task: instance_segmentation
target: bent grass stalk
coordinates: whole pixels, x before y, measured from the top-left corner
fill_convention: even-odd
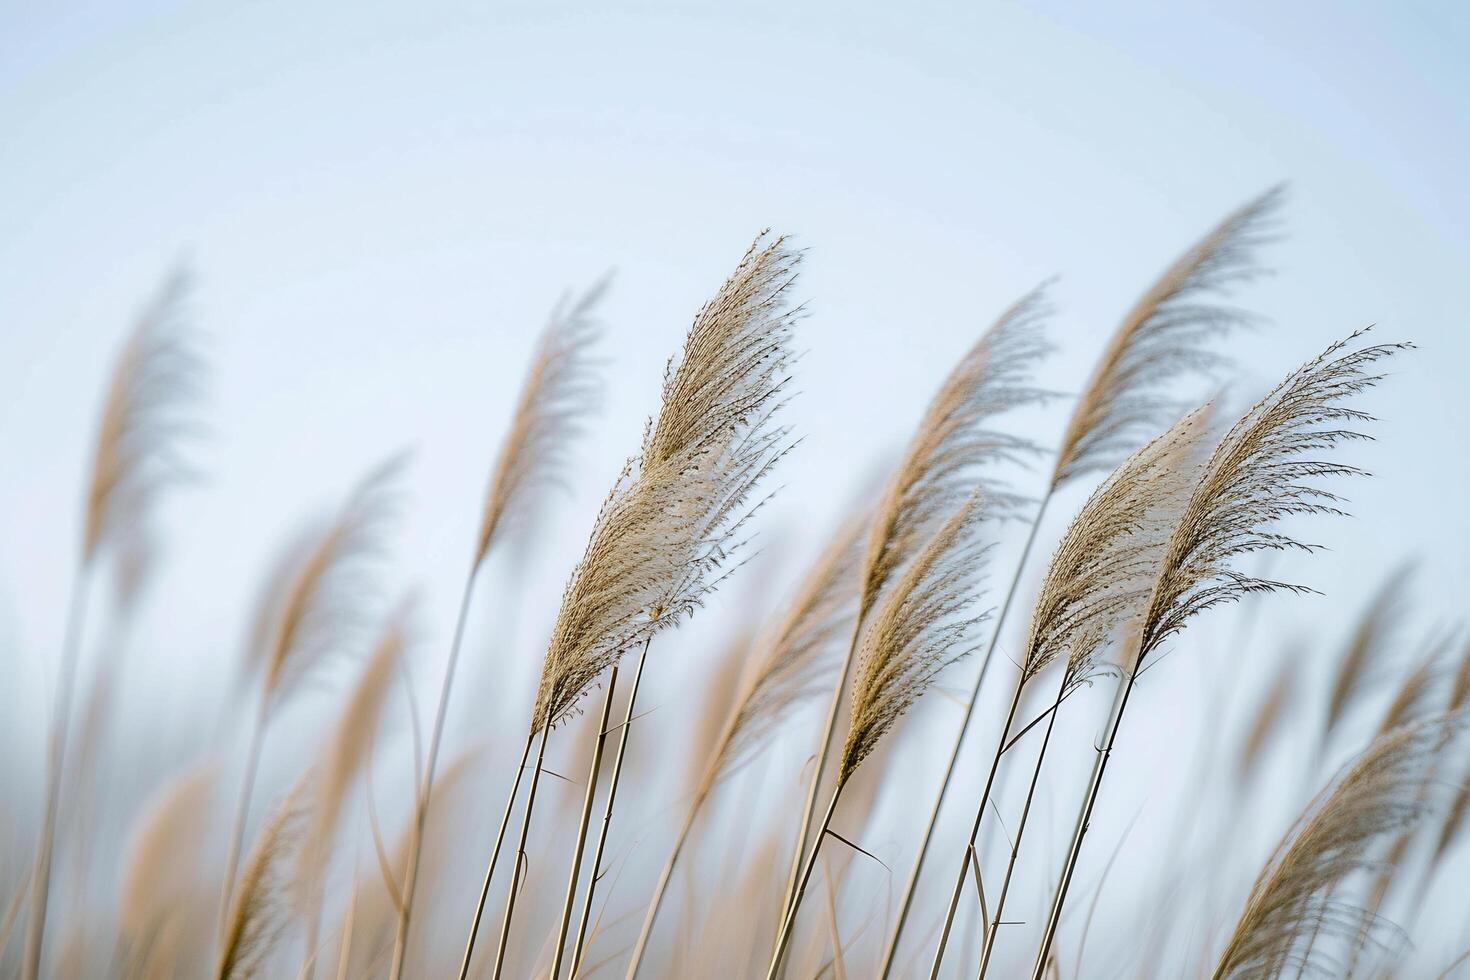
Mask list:
[[[916,856],[900,900],[899,910],[882,956],[879,977],[885,980],[890,976],[901,939],[933,837],[938,818],[948,794],[960,753],[967,735],[976,704],[1027,562],[1052,495],[1049,491],[1042,499],[1025,541],[978,672],[966,702],[964,713],[953,743],[939,791],[928,817]]]
[[[498,941],[493,977],[497,980],[502,974],[516,903],[522,882],[521,869],[527,858],[525,848],[532,820],[536,793],[544,761],[546,746],[551,725],[549,716],[542,727],[540,743],[528,793],[527,802],[517,842],[515,859],[506,908]],[[461,980],[467,975],[472,946],[467,945],[465,956],[460,975]]]
[[[823,773],[829,760],[836,733],[836,727],[843,699],[848,687],[862,629],[863,616],[861,610],[856,619],[848,649],[832,697],[824,724],[822,742],[808,785],[781,908],[783,915],[794,903],[804,853],[810,837],[810,827],[815,811],[817,798]]]
[[[571,961],[571,975],[575,977],[583,962],[588,928],[596,885],[602,875],[601,866],[632,723],[635,704],[652,637],[644,642],[635,673],[621,729],[600,829],[592,860]],[[582,844],[580,838],[577,845],[579,858]],[[599,738],[606,738],[607,731],[599,732]],[[557,980],[554,968],[550,980]],[[560,941],[557,950],[559,962]]]
[[[1019,707],[1024,687],[1024,678],[1017,683],[980,799],[980,804],[967,842],[966,859],[962,864],[951,895],[945,919],[940,931],[939,942],[929,975],[931,980],[937,978],[945,950],[949,939],[969,868],[969,864],[983,819],[985,803],[989,798],[1002,756],[1008,747],[1007,741]],[[980,874],[977,861],[976,875]]]
[[[233,893],[243,847],[244,833],[253,796],[266,729],[266,703],[263,697],[254,722],[247,754],[241,790],[232,824],[230,839],[226,862],[226,870],[217,923],[217,933],[222,943],[233,899]]]
[[[590,823],[602,758],[608,733],[608,728],[618,675],[618,665],[613,666],[609,679],[603,709],[597,724],[593,753],[589,769],[569,880],[553,956],[553,961],[549,976],[554,980],[559,972],[582,862],[582,856]]]
[[[801,901],[817,860],[818,854],[828,832],[844,785],[840,783],[834,789],[828,806],[819,826],[808,856],[802,864],[792,899],[784,913],[781,929],[778,934],[770,966],[767,973],[767,980],[776,980],[783,959],[791,938],[795,920]]]
[[[520,784],[525,771],[535,737],[533,732],[527,739],[522,757],[516,768],[516,773],[506,803],[489,862],[484,876],[461,964],[458,980],[466,980],[477,935],[495,870],[502,847]]]
[[[482,562],[477,559],[467,575],[441,688],[422,781],[416,791],[413,831],[396,929],[390,976],[393,980],[400,979],[406,958],[412,908],[416,890],[421,852],[439,751],[446,720],[448,703],[475,585]]]
[[[25,950],[23,977],[27,980],[37,980],[41,966],[55,835],[77,665],[84,626],[87,597],[90,590],[91,562],[84,558],[72,590],[62,651],[62,664],[55,697],[53,728],[48,751],[46,797],[42,826],[31,880],[34,894]]]
[[[1047,750],[1061,703],[1066,693],[1068,677],[1064,671],[1053,706],[1048,712],[1049,718],[1034,768],[1019,822],[1015,831],[1009,859],[995,907],[994,918],[984,936],[979,977],[983,980],[988,970],[1009,889],[1012,879],[1024,833]]]

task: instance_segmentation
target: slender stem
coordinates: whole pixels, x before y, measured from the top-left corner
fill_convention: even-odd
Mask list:
[[[692,801],[672,849],[663,867],[648,908],[642,928],[634,949],[625,980],[635,980],[653,930],[654,924],[676,864],[702,806],[709,794],[713,781],[706,781]]]
[[[936,980],[953,926],[962,894],[970,855],[969,849],[974,846],[982,823],[986,805],[988,801],[1011,728],[1018,710],[1026,679],[1023,675],[1018,681],[986,780],[960,867],[953,889],[930,973],[930,980]]]
[[[783,915],[794,901],[797,880],[808,841],[822,776],[830,754],[843,698],[847,689],[861,631],[864,610],[859,610],[841,672],[830,702],[821,740],[819,753],[808,784],[804,805],[782,905]]]
[[[1011,883],[1027,821],[1034,799],[1035,793],[1060,704],[1066,692],[1070,673],[1064,671],[1036,761],[1019,823],[1015,831],[1010,855],[997,902],[991,927],[986,933],[982,950],[979,978],[983,980],[988,970],[1009,888]]]
[[[248,750],[241,790],[232,826],[226,862],[226,871],[218,916],[217,933],[219,941],[223,943],[227,919],[231,908],[233,893],[243,846],[245,828],[256,782],[266,727],[267,713],[267,703],[263,695],[254,723]]]
[[[840,782],[834,789],[830,802],[800,873],[790,906],[786,911],[766,980],[776,980],[786,950],[789,944],[800,903],[815,865],[821,847],[831,823],[843,787]]]
[[[298,975],[301,980],[315,980],[315,964],[319,951],[318,947],[320,936],[320,909],[322,896],[318,894],[311,899],[314,907],[307,918],[304,947],[304,957],[302,967]]]
[[[62,656],[53,712],[53,726],[49,745],[45,807],[37,849],[33,877],[34,894],[25,950],[23,976],[27,980],[35,980],[39,975],[42,957],[52,861],[63,771],[78,660],[85,621],[85,610],[91,575],[91,563],[84,558],[71,592],[62,649]]]
[[[1136,668],[1121,684],[1121,695],[1115,702],[1104,746],[1098,752],[1088,789],[1083,801],[1038,951],[1032,974],[1032,980],[1042,980],[1048,955],[1055,938],[1067,892],[1071,882],[1107,766],[1137,674]]]
[[[346,980],[350,963],[354,925],[357,912],[359,893],[358,861],[355,856],[353,864],[354,881],[342,927],[342,935],[340,941],[336,980]]]
[[[570,973],[574,978],[582,965],[587,939],[587,932],[596,885],[602,873],[602,861],[626,752],[636,700],[651,640],[651,636],[643,645],[635,673],[619,735],[619,742],[610,779],[609,787],[585,893],[571,960]],[[554,971],[550,980],[556,980]]]
[[[405,963],[412,905],[415,894],[421,852],[438,756],[447,714],[449,700],[480,562],[476,561],[467,575],[441,688],[428,750],[427,765],[415,799],[415,820],[397,925],[392,964],[390,974],[391,980],[399,980]]]
[[[961,750],[969,731],[976,704],[991,663],[1028,559],[1051,496],[1049,491],[1042,499],[1020,554],[979,670],[966,703],[962,720],[953,743],[938,794],[931,809],[918,851],[901,897],[898,914],[883,954],[880,978],[887,980],[892,971],[899,942],[914,900],[916,889],[933,837],[938,818],[951,786]]]
[[[520,892],[521,880],[520,868],[526,859],[525,848],[532,819],[535,797],[543,765],[547,741],[551,724],[550,713],[543,722],[540,742],[516,849],[511,883],[497,947],[493,980],[498,980],[502,975],[516,901]],[[471,948],[467,944],[466,955],[461,970],[461,980],[465,977],[470,959]]]
[[[614,665],[609,678],[603,710],[599,719],[584,797],[572,863],[552,965],[549,976],[551,980],[556,980],[562,962],[564,945],[569,928],[572,909],[575,901],[576,887],[582,862],[582,856],[590,823],[602,758],[608,734],[607,726],[610,718],[618,674],[618,666]]]
[[[526,768],[535,735],[533,731],[528,737],[504,810],[502,819],[484,877],[461,965],[459,980],[466,980],[473,949],[496,866],[520,784]]]

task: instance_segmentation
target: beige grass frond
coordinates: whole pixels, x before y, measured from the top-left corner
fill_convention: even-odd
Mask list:
[[[1030,377],[1048,348],[1040,334],[1041,325],[1050,312],[1043,284],[1008,309],[959,360],[930,403],[874,512],[861,572],[860,615],[872,608],[890,579],[924,545],[936,528],[976,486],[984,487],[991,509],[1002,510],[1015,501],[1002,492],[985,468],[996,463],[1031,456],[1036,448],[1025,440],[990,427],[996,418],[1012,410],[1045,400],[1047,393],[1031,385]]]
[[[371,752],[386,697],[409,638],[412,603],[406,599],[388,618],[331,737],[317,770],[309,819],[299,851],[297,878],[300,905],[308,916],[314,913],[343,805],[352,786],[365,765],[370,764]]]
[[[217,975],[222,980],[239,980],[267,976],[271,957],[293,921],[294,904],[291,899],[295,855],[301,843],[303,828],[309,816],[311,773],[307,773],[279,805],[264,827],[242,870],[233,899],[223,938]]]
[[[1385,925],[1369,911],[1332,895],[1346,877],[1367,867],[1389,837],[1414,824],[1427,809],[1420,792],[1435,754],[1442,748],[1449,734],[1463,726],[1457,716],[1443,716],[1396,729],[1380,737],[1300,818],[1262,870],[1213,973],[1216,980],[1249,980],[1295,974],[1299,968],[1304,976],[1339,976],[1345,959],[1343,949],[1381,934]]]
[[[1168,395],[1168,388],[1181,374],[1211,369],[1218,360],[1204,345],[1250,319],[1245,313],[1209,300],[1260,273],[1253,254],[1268,238],[1270,225],[1284,194],[1282,188],[1274,188],[1232,213],[1177,260],[1136,303],[1121,322],[1082,393],[1061,442],[1052,479],[1053,488],[1086,473],[1108,469],[1180,408]]]
[[[143,940],[178,904],[195,896],[197,870],[204,864],[218,765],[212,761],[194,767],[176,778],[156,797],[136,823],[128,848],[119,901],[120,928],[134,942]]]
[[[973,630],[986,616],[965,614],[974,601],[974,592],[989,549],[976,532],[987,513],[979,491],[964,500],[902,570],[864,628],[850,695],[851,717],[839,764],[837,786],[843,786],[907,710],[925,693],[941,670],[972,652]]]
[[[642,455],[628,463],[603,504],[582,559],[568,582],[544,660],[531,723],[532,731],[564,720],[594,680],[627,651],[689,617],[719,585],[733,555],[742,547],[745,522],[758,504],[752,501],[759,485],[784,452],[787,430],[774,424],[788,379],[792,326],[800,311],[787,305],[800,255],[762,234],[715,297],[697,316],[680,355],[669,363],[660,412],[645,430]]]
[[[712,451],[732,444],[732,430],[737,433],[768,412],[787,386],[794,324],[804,311],[790,304],[790,291],[796,280],[802,254],[788,247],[784,238],[762,233],[747,251],[734,272],[696,316],[679,355],[670,359],[665,372],[660,412],[645,432],[641,456],[646,461],[669,461],[685,457],[700,448]]]
[[[357,486],[332,522],[294,542],[276,568],[284,585],[271,587],[259,610],[253,635],[261,644],[254,654],[262,659],[267,706],[273,706],[290,695],[301,678],[318,667],[327,657],[356,645],[363,633],[367,617],[365,606],[376,591],[373,578],[383,550],[383,537],[395,500],[394,485],[403,460],[397,456],[371,471]]]
[[[1064,658],[1070,681],[1082,680],[1093,666],[1097,652],[1140,612],[1148,599],[1163,549],[1198,473],[1198,450],[1208,431],[1211,411],[1207,406],[1186,415],[1171,428],[1128,457],[1092,493],[1065,532],[1053,556],[1035,603],[1022,663],[1022,684],[1059,657]]]
[[[1298,658],[1296,649],[1288,649],[1280,661],[1276,676],[1258,706],[1254,717],[1246,731],[1246,735],[1237,759],[1237,779],[1244,780],[1253,772],[1272,739],[1288,716],[1288,710],[1295,698],[1298,684]]]
[[[591,348],[601,332],[594,313],[609,284],[604,279],[579,296],[559,302],[540,339],[491,478],[478,539],[476,563],[482,562],[498,533],[528,505],[532,496],[565,469],[572,439],[582,419],[596,402],[597,386],[592,373]]]
[[[1397,344],[1349,347],[1362,333],[1337,343],[1290,375],[1232,426],[1211,454],[1168,542],[1140,631],[1139,662],[1153,653],[1164,640],[1183,629],[1189,619],[1208,608],[1233,602],[1249,594],[1279,591],[1309,592],[1305,587],[1246,574],[1233,567],[1240,557],[1258,552],[1292,550],[1313,551],[1316,547],[1271,529],[1278,521],[1299,515],[1340,514],[1341,499],[1319,485],[1322,479],[1361,475],[1359,468],[1330,460],[1328,454],[1343,443],[1369,438],[1352,427],[1371,421],[1373,417],[1342,402],[1370,388],[1383,377],[1373,372],[1378,361],[1411,345]]]
[[[1413,573],[1412,563],[1401,565],[1389,574],[1362,613],[1343,652],[1333,681],[1323,732],[1324,738],[1334,730],[1363,691],[1372,687],[1373,670],[1379,659],[1391,650],[1404,609],[1406,592]]]
[[[846,519],[807,573],[781,619],[758,640],[721,745],[716,766],[717,771],[728,772],[750,758],[799,704],[830,689],[839,646],[850,632],[856,613],[858,581],[857,572],[869,516],[861,514]]]
[[[1447,648],[1446,638],[1441,637],[1428,641],[1428,649],[1418,664],[1402,681],[1388,705],[1376,734],[1381,735],[1401,726],[1413,723],[1441,709],[1435,705],[1441,694],[1439,661]]]
[[[199,398],[204,364],[184,324],[189,277],[181,270],[170,275],[147,306],[117,358],[99,423],[86,501],[83,556],[89,562],[106,542],[120,535],[126,540],[125,558],[145,555],[147,509],[159,490],[189,475],[183,448],[191,427],[190,414]],[[139,575],[139,568],[124,568],[125,577]]]

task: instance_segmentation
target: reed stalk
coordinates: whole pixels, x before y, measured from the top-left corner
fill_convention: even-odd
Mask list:
[[[979,977],[983,980],[988,970],[1009,889],[1018,857],[1025,829],[1056,718],[1067,688],[1067,677],[1064,672],[1052,709],[1048,712],[1049,718],[1034,768],[1019,822],[1015,831],[1007,867],[996,903],[993,922],[985,934],[982,950]]]
[[[243,847],[244,834],[256,782],[266,728],[266,703],[263,697],[254,722],[248,749],[240,794],[232,824],[226,862],[226,868],[218,918],[217,934],[222,942],[232,904],[234,888]]]
[[[928,816],[915,859],[901,896],[898,914],[882,955],[879,977],[885,980],[890,976],[903,930],[905,926],[933,837],[938,818],[948,794],[959,757],[969,729],[975,708],[1028,559],[1052,495],[1049,490],[1042,498],[1019,557],[978,672],[966,701],[964,713],[951,749],[938,794]]]
[[[546,746],[551,725],[549,717],[541,729],[541,737],[517,843],[513,873],[497,947],[493,979],[499,980],[503,970],[515,908],[521,885],[521,867],[526,859],[525,848],[532,820],[536,793],[543,766]],[[460,980],[465,980],[472,952],[473,932],[461,967]]]
[[[772,959],[767,975],[767,980],[776,980],[783,959],[791,938],[800,903],[816,863],[819,851],[829,829],[843,786],[840,782],[835,788],[808,855],[802,865],[791,902],[784,914],[781,929],[778,935]]]
[[[688,809],[683,823],[677,834],[671,851],[662,868],[643,924],[635,944],[625,980],[635,980],[641,964],[674,869],[705,801],[708,797],[712,784],[707,782],[699,790]]]
[[[421,852],[439,751],[446,720],[448,703],[475,585],[482,562],[477,559],[467,574],[441,688],[430,738],[422,781],[416,791],[413,829],[396,929],[390,974],[391,980],[397,980],[401,977],[406,957],[412,907],[415,895]]]
[[[782,901],[783,916],[793,903],[805,852],[810,836],[811,823],[814,816],[822,775],[829,760],[836,733],[836,727],[843,699],[848,687],[862,629],[862,612],[855,621],[851,640],[827,712],[820,749],[808,784],[796,841]]]
[[[969,856],[975,844],[983,819],[985,804],[989,798],[1002,756],[1006,750],[1008,737],[1021,701],[1024,683],[1018,681],[1006,717],[992,762],[990,766],[965,851],[966,861],[962,864],[950,897],[945,919],[940,931],[939,941],[929,975],[931,980],[937,977],[952,929],[968,870]]]
[[[32,877],[33,899],[24,955],[23,980],[35,980],[40,976],[56,829],[77,668],[85,625],[86,604],[90,588],[91,562],[84,557],[71,592],[62,649],[62,658],[53,710],[53,726],[48,749],[46,800]]]
[[[528,737],[507,799],[502,818],[480,890],[459,973],[459,980],[464,980],[467,975],[474,946],[494,873],[502,847],[519,787],[535,740],[534,730]]]
[[[621,729],[600,827],[590,866],[590,874],[586,887],[571,962],[570,974],[575,977],[582,965],[587,939],[587,932],[596,886],[601,874],[601,865],[626,752],[638,692],[652,637],[645,640],[634,676]],[[604,738],[607,733],[604,729],[599,736]],[[556,973],[554,968],[551,980],[555,980]],[[578,849],[580,857],[581,842],[579,838]],[[561,947],[558,943],[558,960]]]
[[[593,753],[589,768],[570,874],[549,977],[553,980],[557,977],[561,964],[579,877],[585,843],[590,824],[602,758],[606,742],[619,669],[615,664],[609,678],[603,709],[597,723]]]
[[[1047,918],[1031,976],[1032,980],[1044,980],[1048,955],[1053,944],[1068,890],[1071,883],[1084,837],[1087,832],[1106,769],[1112,754],[1118,731],[1136,679],[1136,673],[1130,673],[1120,684],[1105,730],[1106,734],[1102,747],[1098,749],[1094,765],[1064,860],[1063,868]]]

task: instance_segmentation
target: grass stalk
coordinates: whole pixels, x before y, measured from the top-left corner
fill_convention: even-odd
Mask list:
[[[543,723],[536,762],[528,792],[527,802],[517,842],[512,878],[497,947],[493,978],[499,980],[503,970],[516,902],[520,892],[522,865],[526,859],[525,848],[532,820],[535,798],[544,761],[545,751],[551,725],[551,718],[549,714]],[[460,980],[464,980],[467,973],[472,951],[473,937],[472,933],[461,968]]]
[[[1110,717],[1106,738],[1103,747],[1099,749],[1087,791],[1082,803],[1045,926],[1032,973],[1032,980],[1044,980],[1048,954],[1054,942],[1062,911],[1084,839],[1128,701],[1137,676],[1135,670],[1121,683],[1120,692]]]
[[[222,943],[232,903],[233,894],[243,848],[245,828],[257,778],[266,727],[266,707],[263,699],[254,723],[247,755],[240,793],[232,825],[216,933]]]
[[[398,917],[390,976],[391,980],[397,980],[401,977],[406,956],[412,908],[437,761],[446,720],[448,704],[473,594],[481,562],[477,559],[467,575],[439,697],[428,749],[425,770],[415,798],[414,829],[410,845],[401,905]]]
[[[48,753],[46,799],[32,880],[33,898],[24,957],[23,980],[35,980],[40,976],[51,871],[70,717],[91,577],[91,562],[83,559],[70,597],[63,643],[61,665],[53,712],[53,724]]]
[[[831,823],[843,787],[840,783],[834,790],[828,807],[813,841],[809,853],[802,866],[790,904],[784,913],[782,926],[777,938],[772,960],[767,975],[767,980],[776,980],[786,951],[790,943],[799,906],[812,873],[821,847]]]
[[[953,889],[929,976],[931,980],[936,980],[953,926],[958,907],[964,888],[965,879],[970,859],[970,849],[974,847],[983,819],[986,804],[990,795],[1002,756],[1008,747],[1008,737],[1020,704],[1025,683],[1018,681],[986,780],[961,864]]]
[[[467,941],[458,980],[466,980],[473,949],[495,870],[502,847],[519,787],[529,759],[534,737],[534,732],[527,738],[522,758],[516,768],[516,774],[504,810],[502,819],[484,877]]]
[[[601,866],[629,737],[635,704],[652,637],[645,640],[634,676],[621,729],[600,829],[595,847],[572,955],[570,973],[575,977],[584,959],[587,934],[596,885],[601,875]],[[599,737],[604,737],[607,733],[604,728]],[[550,979],[555,980],[555,970]]]
[[[952,746],[938,794],[930,811],[916,856],[900,900],[899,911],[882,956],[879,977],[885,980],[891,975],[899,942],[914,900],[917,886],[933,837],[938,818],[952,783],[959,756],[970,727],[976,705],[1027,562],[1051,496],[1050,491],[1042,499],[1017,562],[1012,579],[997,617],[991,637],[965,706],[964,714]]]
[[[809,781],[781,909],[783,916],[793,903],[802,861],[808,843],[822,776],[830,756],[842,703],[849,685],[862,628],[863,615],[860,610],[855,622],[848,650],[829,706],[816,762]]]
[[[625,980],[635,980],[649,941],[659,911],[674,869],[691,832],[697,817],[710,792],[711,783],[707,783],[691,802],[684,821],[662,870],[649,904],[647,913],[632,954]]]
[[[608,728],[618,675],[618,665],[614,665],[610,674],[602,713],[598,721],[593,753],[589,768],[570,874],[549,977],[553,980],[557,977],[561,964],[579,877],[583,853],[590,823],[602,758],[608,734]]]
[[[1013,836],[1011,851],[990,928],[986,932],[982,950],[979,976],[981,980],[985,977],[993,952],[1005,904],[1017,861],[1022,840],[1057,715],[1066,692],[1069,675],[1064,672],[1057,693],[1034,768],[1019,822]]]

